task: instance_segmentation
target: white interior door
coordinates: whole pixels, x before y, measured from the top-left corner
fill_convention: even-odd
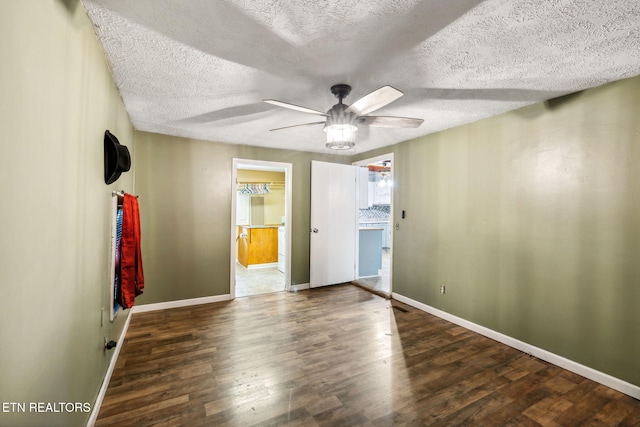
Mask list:
[[[356,186],[357,166],[312,161],[311,168],[311,207],[310,260],[310,287],[316,287],[337,284],[351,281],[356,279],[356,243],[357,231]]]

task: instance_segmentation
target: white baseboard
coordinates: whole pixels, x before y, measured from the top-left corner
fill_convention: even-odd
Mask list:
[[[275,263],[271,263],[253,264],[246,267],[244,267],[248,270],[261,269],[277,267],[278,265],[278,263],[276,261]]]
[[[392,293],[392,298],[406,304],[478,333],[499,342],[582,376],[628,395],[636,399],[640,399],[640,386],[635,385],[560,356],[501,333],[477,324],[417,301],[411,299],[396,293]]]
[[[107,391],[111,376],[112,376],[115,366],[128,329],[131,317],[131,313],[130,310],[127,314],[127,318],[124,324],[116,346],[108,367],[97,397],[95,402],[89,419],[87,423],[87,427],[93,427],[97,419],[101,406],[102,402]]]
[[[302,284],[291,285],[290,287],[290,291],[295,292],[303,290],[310,289],[310,284],[308,283],[304,283]]]
[[[148,304],[134,306],[131,310],[134,313],[139,313],[174,308],[196,305],[227,301],[232,299],[230,294],[226,294],[224,295],[219,295],[207,297],[194,298],[167,302]]]

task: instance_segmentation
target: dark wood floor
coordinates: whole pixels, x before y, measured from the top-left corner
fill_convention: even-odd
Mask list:
[[[99,415],[96,426],[314,426],[467,425],[490,426],[599,426],[640,426],[640,401],[399,302],[387,300],[350,284],[293,293],[280,293],[241,298],[229,302],[134,314]]]

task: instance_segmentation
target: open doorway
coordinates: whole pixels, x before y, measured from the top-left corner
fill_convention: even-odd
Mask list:
[[[231,266],[231,297],[239,297],[288,290],[290,286],[290,254],[291,180],[292,164],[238,159],[233,159],[233,174]]]
[[[353,164],[359,167],[359,172],[358,247],[358,269],[356,283],[373,291],[385,295],[390,295],[392,291],[391,275],[392,269],[393,231],[393,153],[357,162]]]

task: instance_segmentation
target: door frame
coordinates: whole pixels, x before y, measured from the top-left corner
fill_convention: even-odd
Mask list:
[[[395,171],[394,153],[390,153],[381,155],[353,162],[352,165],[360,167],[373,163],[381,162],[385,160],[391,160],[391,179],[394,184],[391,188],[390,201],[390,229],[391,235],[390,250],[389,254],[390,258],[389,267],[389,294],[393,293],[393,261],[395,220],[394,217],[394,200],[395,188],[394,169]],[[357,251],[356,256],[356,260],[358,260],[359,254],[359,244],[356,245]]]
[[[237,253],[236,226],[237,198],[237,172],[239,168],[245,169],[262,170],[276,170],[285,173],[285,245],[286,249],[285,260],[285,282],[284,291],[291,291],[291,253],[292,231],[291,227],[292,223],[292,183],[293,165],[289,163],[267,161],[246,159],[232,158],[231,200],[231,214],[230,259],[230,295],[231,299],[235,299],[236,257]]]

